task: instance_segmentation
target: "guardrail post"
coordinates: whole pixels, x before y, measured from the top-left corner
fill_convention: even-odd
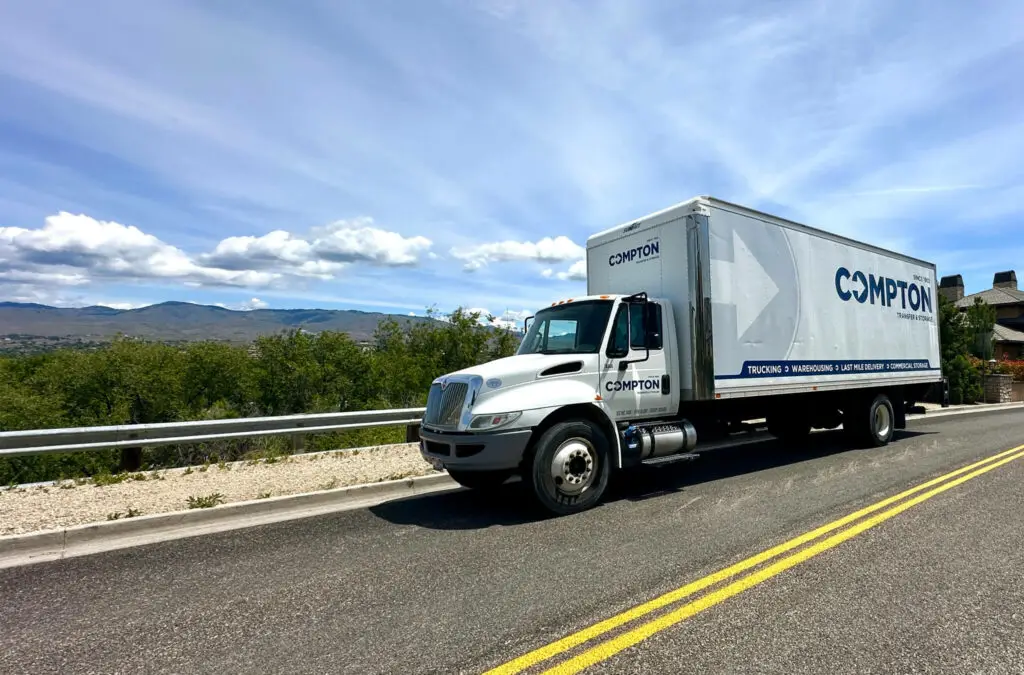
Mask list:
[[[406,443],[419,443],[420,439],[419,434],[420,424],[414,424],[412,425],[406,425],[406,435],[405,439]]]
[[[304,452],[306,447],[305,439],[305,435],[298,434],[300,435],[292,435],[292,454],[300,454]]]
[[[137,471],[141,468],[142,460],[142,447],[136,447],[134,448],[122,448],[120,457],[119,468],[120,472],[133,472]]]

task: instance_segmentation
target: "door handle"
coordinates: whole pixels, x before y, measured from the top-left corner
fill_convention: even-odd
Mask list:
[[[667,374],[663,374],[661,378],[661,391],[662,395],[670,395],[671,391],[671,387],[670,376]]]

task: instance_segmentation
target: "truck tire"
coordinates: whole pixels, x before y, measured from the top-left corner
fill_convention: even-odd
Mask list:
[[[502,470],[472,471],[453,470],[448,468],[448,473],[450,477],[464,487],[472,489],[484,489],[496,487],[502,484],[512,475],[512,471]]]
[[[887,394],[878,394],[872,398],[862,399],[851,404],[844,413],[844,428],[853,440],[859,444],[864,444],[870,447],[882,447],[890,443],[894,435],[896,418],[893,405]]]
[[[600,426],[586,419],[559,422],[543,433],[535,446],[530,467],[524,473],[524,477],[530,485],[538,502],[544,509],[559,515],[566,515],[583,511],[592,507],[599,501],[607,486],[611,469],[610,462],[609,442]]]
[[[790,415],[783,415],[772,415],[768,417],[768,432],[784,443],[801,444],[807,440],[811,431],[811,425],[809,421]]]

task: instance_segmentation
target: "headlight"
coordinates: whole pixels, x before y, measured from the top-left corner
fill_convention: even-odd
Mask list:
[[[478,415],[473,417],[469,426],[469,430],[478,431],[491,430],[512,423],[521,416],[522,412],[511,412],[491,415]]]

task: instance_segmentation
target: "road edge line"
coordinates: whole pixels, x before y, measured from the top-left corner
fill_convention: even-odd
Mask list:
[[[349,486],[327,491],[312,492],[224,504],[215,507],[146,515],[124,520],[94,522],[62,528],[0,537],[0,569],[88,555],[166,541],[364,508],[395,500],[458,489],[459,485],[444,472],[410,478]]]

